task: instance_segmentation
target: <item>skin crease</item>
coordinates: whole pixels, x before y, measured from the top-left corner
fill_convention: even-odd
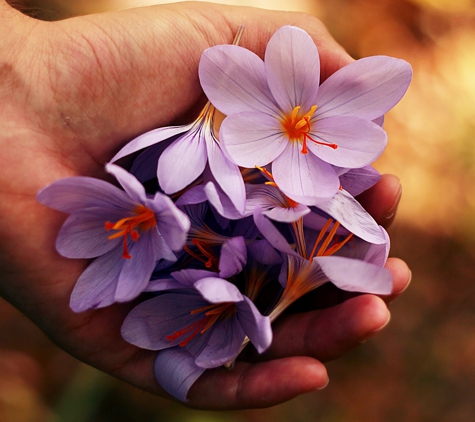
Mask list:
[[[60,178],[83,175],[105,178],[103,166],[126,142],[139,134],[159,126],[188,122],[205,102],[198,82],[197,67],[201,53],[206,47],[232,42],[237,27],[243,23],[247,26],[240,44],[262,56],[268,39],[279,27],[289,24],[303,28],[312,36],[320,51],[323,79],[352,60],[331,38],[319,20],[304,14],[194,3],[156,6],[80,17],[56,22],[43,22],[27,17],[0,0],[0,117],[2,124],[0,135],[0,295],[29,317],[59,346],[77,358],[131,384],[160,396],[169,397],[155,381],[153,373],[154,352],[141,350],[125,342],[120,335],[120,326],[127,313],[135,304],[123,304],[77,314],[69,309],[69,297],[75,282],[88,263],[84,260],[72,260],[61,257],[55,250],[55,238],[66,216],[39,204],[35,196],[41,188]],[[237,362],[234,372],[217,369],[206,372],[190,390],[188,405],[196,408],[219,409],[254,408],[276,405],[302,393],[325,387],[329,380],[322,362],[339,357],[385,326],[390,318],[386,303],[396,298],[409,284],[410,271],[402,260],[390,258],[387,265],[394,278],[393,296],[382,298],[370,295],[354,297],[331,308],[286,316],[275,324],[275,342],[264,356],[250,362]],[[400,196],[400,183],[394,176],[384,176],[380,183],[364,195],[362,202],[381,224],[386,226],[392,221]]]

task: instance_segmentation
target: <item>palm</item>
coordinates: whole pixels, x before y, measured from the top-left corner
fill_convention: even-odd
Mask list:
[[[38,324],[60,346],[78,358],[144,389],[163,395],[153,376],[154,352],[142,351],[124,341],[120,335],[120,326],[131,305],[116,305],[103,309],[76,314],[69,309],[69,297],[75,282],[88,262],[62,258],[54,249],[55,237],[66,216],[40,205],[36,200],[37,191],[57,179],[73,175],[104,177],[103,166],[126,141],[147,130],[182,120],[203,101],[197,78],[197,66],[201,52],[211,45],[231,42],[235,28],[242,22],[247,25],[242,44],[261,54],[269,35],[281,25],[288,23],[298,24],[296,16],[246,10],[233,11],[219,6],[185,6],[140,9],[63,21],[50,26],[17,17],[30,31],[27,45],[17,62],[24,65],[15,68],[15,94],[5,114],[8,124],[2,138],[0,212],[2,216],[0,254],[1,294]],[[322,365],[312,358],[287,356],[304,355],[327,359],[336,357],[355,345],[362,334],[381,323],[377,316],[358,327],[345,327],[354,334],[344,342],[321,331],[329,319],[360,306],[383,312],[377,298],[367,297],[358,299],[340,309],[296,316],[283,322],[276,334],[276,344],[266,358],[276,360],[251,366],[241,364],[233,375],[217,370],[208,374],[191,391],[195,406],[218,407],[259,406],[273,404],[325,383],[326,376]],[[348,59],[325,34],[314,19],[300,17],[300,24],[320,39],[322,62],[328,64],[323,73],[328,76]],[[304,330],[320,331],[329,343],[323,348],[316,345],[313,349],[296,341],[291,346],[283,340],[298,317]],[[259,401],[259,393],[281,381],[282,368],[304,381],[274,394],[267,403]],[[245,394],[235,390],[234,386],[240,376],[253,386]],[[399,287],[407,281],[407,270],[400,263],[398,278]],[[387,204],[393,204],[395,192],[389,190]],[[309,369],[317,374],[313,381],[307,381]],[[263,19],[268,23],[266,30],[257,31]],[[387,208],[384,200],[375,210],[379,212]],[[36,60],[27,62],[32,52]]]

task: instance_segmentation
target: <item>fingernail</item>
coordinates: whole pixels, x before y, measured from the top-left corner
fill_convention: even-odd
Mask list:
[[[391,306],[392,302],[397,299],[400,295],[406,291],[410,284],[412,279],[412,272],[413,271],[409,270],[409,275],[407,283],[402,290],[395,292],[393,292],[389,299],[387,301],[387,305],[388,307]]]
[[[408,281],[404,288],[399,292],[398,293],[398,294],[402,294],[409,286],[411,282],[412,278],[412,272],[409,268],[409,276]]]
[[[329,382],[329,378],[327,378],[327,381],[325,385],[317,389],[318,390],[322,390],[326,388],[328,386]]]
[[[398,206],[402,196],[402,186],[403,185],[399,184],[399,188],[397,193],[396,198],[391,208],[384,213],[382,217],[383,219],[387,221],[391,221],[395,216]]]

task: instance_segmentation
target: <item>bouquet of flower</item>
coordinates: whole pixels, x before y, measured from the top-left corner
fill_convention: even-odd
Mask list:
[[[187,125],[155,129],[132,140],[105,167],[116,178],[120,187],[99,179],[77,176],[56,181],[38,193],[39,202],[70,215],[57,235],[57,252],[68,258],[87,258],[93,260],[79,278],[71,295],[70,306],[76,312],[144,298],[128,315],[122,326],[122,338],[138,347],[159,351],[155,363],[155,375],[162,388],[184,401],[191,386],[206,369],[225,365],[229,369],[248,342],[261,354],[272,344],[272,322],[293,302],[328,281],[345,291],[389,294],[392,287],[391,275],[384,267],[389,251],[389,236],[353,198],[375,184],[381,176],[371,165],[386,147],[387,135],[381,126],[384,114],[402,98],[411,80],[411,67],[402,60],[380,56],[365,58],[343,67],[320,85],[319,51],[306,31],[287,25],[276,32],[268,43],[264,60],[238,45],[240,31],[233,45],[218,45],[203,52],[199,67],[199,80],[209,101],[195,121]]]

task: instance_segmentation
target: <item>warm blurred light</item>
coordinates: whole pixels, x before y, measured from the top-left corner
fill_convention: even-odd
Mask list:
[[[413,2],[426,7],[431,7],[438,10],[448,12],[454,12],[471,11],[475,5],[474,0],[410,0]]]

